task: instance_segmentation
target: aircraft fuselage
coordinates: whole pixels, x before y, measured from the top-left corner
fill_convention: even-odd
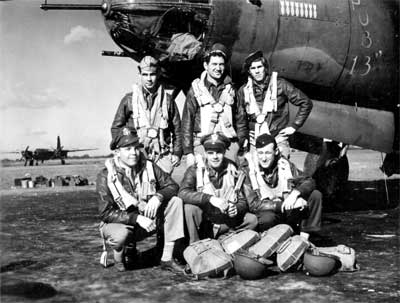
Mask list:
[[[247,77],[242,70],[243,59],[251,52],[262,50],[270,63],[271,69],[295,84],[314,100],[314,109],[301,130],[303,133],[389,153],[394,149],[399,150],[395,140],[399,133],[399,88],[399,0],[304,0],[298,1],[276,0],[156,0],[103,0],[102,4],[89,8],[102,10],[107,30],[114,42],[123,50],[123,54],[139,61],[145,54],[161,59],[163,79],[186,91],[190,86],[191,81],[202,72],[202,53],[215,42],[223,42],[230,51],[230,71],[238,85]],[[189,34],[201,44],[201,49],[193,58],[184,52],[176,56],[171,50],[177,34]],[[42,9],[84,9],[78,5],[43,5]]]

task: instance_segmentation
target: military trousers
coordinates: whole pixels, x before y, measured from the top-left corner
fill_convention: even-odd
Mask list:
[[[184,204],[186,226],[188,231],[190,244],[199,240],[205,238],[209,237],[214,238],[222,234],[227,232],[231,229],[255,229],[257,225],[257,217],[253,214],[247,213],[233,217],[222,221],[223,215],[218,218],[211,216],[205,211],[199,207],[195,205],[189,204]],[[219,226],[218,230],[214,230],[215,224]]]
[[[289,224],[297,232],[303,231],[304,232],[316,232],[321,230],[322,202],[322,194],[318,190],[314,190],[310,195],[307,201],[307,206],[304,210],[294,209],[283,213],[276,211],[271,210],[267,210],[261,211],[256,213],[258,220],[258,225],[257,230],[260,232],[264,231],[278,224]]]
[[[122,262],[124,250],[122,249],[126,246],[130,246],[156,233],[158,231],[148,232],[137,224],[137,223],[133,226],[120,223],[106,223],[101,227],[101,231],[105,239],[107,244],[111,246],[114,250],[114,259],[118,262]],[[160,206],[157,216],[160,223],[157,228],[163,228],[164,238],[165,242],[173,242],[184,237],[184,224],[183,203],[181,199],[177,197],[173,197],[164,207]]]

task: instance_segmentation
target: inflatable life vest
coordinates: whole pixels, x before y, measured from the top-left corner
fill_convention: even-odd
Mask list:
[[[170,105],[168,101],[169,100],[168,95],[162,85],[159,86],[155,100],[151,109],[147,109],[147,103],[143,96],[142,88],[138,85],[134,83],[132,91],[132,116],[133,122],[141,142],[147,147],[151,141],[154,141],[163,147],[165,145],[163,129],[168,128],[168,110]]]
[[[107,178],[107,183],[115,202],[116,202],[121,210],[126,210],[132,205],[137,207],[140,201],[147,202],[149,198],[155,194],[156,190],[155,186],[156,182],[154,173],[153,164],[151,161],[146,161],[146,165],[142,173],[135,176],[134,180],[130,180],[134,183],[136,191],[134,195],[132,195],[126,191],[117,176],[117,172],[116,167],[120,167],[118,157],[114,157],[105,161],[105,165],[107,169],[108,173]]]
[[[270,134],[269,126],[272,116],[272,112],[277,112],[277,72],[272,72],[271,78],[268,87],[264,100],[262,111],[260,110],[255,98],[253,88],[253,80],[249,77],[248,81],[244,88],[244,96],[247,114],[251,115],[254,114],[256,118],[255,130],[255,138],[264,133]]]
[[[204,81],[206,76],[206,72],[202,72],[200,79],[196,79],[192,82],[192,86],[194,93],[194,95],[200,107],[200,117],[201,131],[199,136],[203,136],[215,132],[222,132],[227,138],[233,138],[237,136],[236,132],[233,127],[232,116],[232,105],[234,102],[234,90],[231,84],[227,84],[220,97],[219,100],[215,100],[205,86]]]
[[[289,183],[288,181],[294,177],[291,171],[290,163],[286,159],[282,158],[279,159],[277,164],[278,168],[278,183],[275,188],[271,188],[264,180],[257,161],[250,152],[245,155],[245,157],[249,164],[249,176],[252,187],[253,190],[257,192],[260,196],[261,200],[268,198],[272,200],[275,198],[283,198],[284,194],[288,193],[290,192]]]
[[[237,169],[232,163],[228,163],[227,169],[227,173],[223,177],[223,184],[220,189],[216,189],[212,183],[209,178],[209,173],[206,167],[202,157],[200,154],[196,154],[196,165],[197,163],[196,173],[197,191],[206,193],[217,197],[224,198],[228,192],[235,188],[235,178],[237,175]]]

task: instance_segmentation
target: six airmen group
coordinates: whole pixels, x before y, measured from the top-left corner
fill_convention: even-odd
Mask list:
[[[244,68],[249,77],[247,81],[237,92],[227,72],[227,51],[224,45],[215,43],[203,58],[204,70],[198,79],[194,80],[187,94],[181,119],[176,104],[160,80],[160,68],[157,60],[149,56],[144,57],[139,64],[140,83],[134,84],[131,91],[122,99],[111,127],[113,158],[106,161],[106,166],[99,174],[97,180],[97,190],[99,197],[100,229],[104,242],[113,248],[115,267],[122,272],[134,264],[137,257],[136,242],[156,233],[162,241],[161,269],[182,273],[182,266],[173,259],[173,252],[176,241],[186,237],[190,244],[206,237],[216,238],[233,230],[250,229],[261,232],[281,223],[289,224],[296,232],[306,236],[321,229],[322,196],[315,188],[315,183],[312,178],[305,176],[288,160],[290,156],[289,136],[304,124],[312,108],[312,101],[298,89],[269,69],[268,62],[260,51],[251,54],[245,59]],[[171,177],[174,168],[179,165],[182,155],[186,156],[187,169],[179,186]],[[299,107],[293,123],[289,124],[289,102]]]

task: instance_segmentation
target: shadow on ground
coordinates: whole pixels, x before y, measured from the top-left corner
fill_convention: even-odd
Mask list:
[[[361,181],[348,181],[343,187],[338,190],[337,194],[333,196],[329,199],[325,199],[324,204],[324,211],[347,211],[388,209],[398,207],[400,200],[400,179],[390,179],[386,180],[379,179],[381,180]]]

